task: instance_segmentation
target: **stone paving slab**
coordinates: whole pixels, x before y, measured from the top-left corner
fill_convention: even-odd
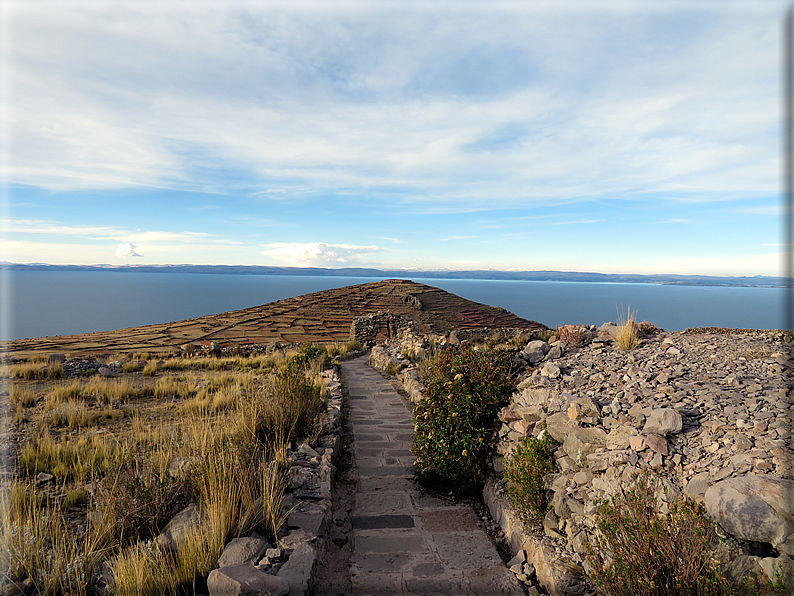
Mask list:
[[[348,389],[356,459],[359,477],[352,519],[354,553],[351,559],[351,580],[354,596],[429,595],[465,596],[524,595],[524,590],[513,574],[505,567],[489,536],[478,525],[478,518],[471,509],[424,493],[413,480],[413,455],[410,450],[413,433],[413,421],[410,406],[381,374],[367,366],[363,358],[342,362],[342,377]]]

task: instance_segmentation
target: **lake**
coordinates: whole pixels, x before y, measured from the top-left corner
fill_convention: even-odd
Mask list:
[[[250,307],[311,292],[386,279],[369,277],[323,277],[170,273],[145,273],[106,271],[12,271],[3,271],[2,339],[16,339],[91,332],[175,321]],[[524,318],[537,321],[552,327],[565,323],[599,324],[615,320],[630,307],[639,320],[647,320],[666,330],[682,330],[688,327],[783,328],[783,288],[676,286],[640,284],[432,279],[418,279],[419,283],[435,286],[473,301],[502,307]]]

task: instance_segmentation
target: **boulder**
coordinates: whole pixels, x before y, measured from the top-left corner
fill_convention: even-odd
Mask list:
[[[531,363],[531,364],[535,364],[539,362],[543,359],[545,355],[542,349],[538,348],[526,348],[518,354],[522,359]]]
[[[666,438],[659,434],[648,434],[645,438],[646,445],[653,451],[667,457],[669,451],[668,442]]]
[[[570,430],[564,440],[562,448],[568,456],[580,466],[588,454],[592,453],[599,447],[604,446],[606,439],[606,435],[605,431],[599,428],[586,428],[578,427]]]
[[[551,346],[546,342],[542,340],[534,340],[527,343],[524,349],[525,351],[532,349],[541,349],[544,355],[550,350]]]
[[[558,412],[546,418],[546,430],[556,442],[563,442],[571,430],[575,428],[581,428],[577,421],[569,419],[567,413],[563,412]]]
[[[682,417],[677,411],[670,408],[658,408],[652,410],[646,419],[643,429],[644,434],[654,434],[666,436],[679,433],[683,427],[683,421]]]
[[[564,350],[562,346],[558,345],[554,345],[556,346],[551,347],[547,353],[545,357],[546,360],[558,359],[564,354]]]
[[[177,545],[196,527],[200,524],[203,518],[203,513],[195,503],[191,503],[171,520],[156,539],[157,544],[163,548],[176,549]]]
[[[222,568],[230,566],[243,565],[247,563],[254,564],[258,562],[269,547],[268,541],[262,538],[251,537],[249,538],[236,538],[227,544],[218,560],[218,567]]]
[[[609,435],[607,435],[605,443],[606,447],[611,450],[623,450],[630,447],[630,438],[635,435],[635,430],[632,426],[626,425],[620,425],[611,429]]]
[[[769,475],[754,475],[742,477],[727,478],[709,487],[704,496],[704,504],[709,514],[729,533],[744,540],[769,543],[782,553],[788,555],[794,555],[794,480],[780,478]]]
[[[541,370],[541,374],[546,377],[553,379],[557,379],[561,377],[561,371],[559,367],[555,364],[551,362],[546,362]]]
[[[290,591],[290,585],[285,579],[265,573],[259,570],[250,563],[228,566],[213,570],[207,578],[207,585],[210,596],[240,596],[245,595],[268,596],[286,596]]]

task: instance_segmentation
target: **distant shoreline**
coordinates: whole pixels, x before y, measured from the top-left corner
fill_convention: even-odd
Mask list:
[[[636,283],[670,285],[730,287],[782,288],[788,285],[785,277],[763,276],[718,276],[662,274],[607,274],[590,272],[469,270],[465,271],[435,270],[382,270],[370,268],[337,268],[257,266],[203,265],[113,265],[107,264],[83,265],[23,264],[0,262],[0,269],[22,271],[107,271],[134,273],[177,273],[243,275],[358,277],[390,277],[406,279],[462,279],[474,280],[615,283]]]

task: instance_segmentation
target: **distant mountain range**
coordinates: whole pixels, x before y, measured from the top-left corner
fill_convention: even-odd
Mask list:
[[[0,262],[0,268],[12,270],[56,271],[104,271],[166,273],[265,275],[364,277],[389,277],[407,279],[453,279],[579,282],[622,283],[647,283],[671,285],[748,287],[785,287],[787,278],[770,276],[754,276],[750,277],[660,274],[641,275],[637,274],[608,274],[588,272],[547,271],[449,270],[382,270],[370,268],[337,268],[249,266],[215,265],[113,265],[109,264],[87,265],[56,265],[40,263],[22,264]]]

